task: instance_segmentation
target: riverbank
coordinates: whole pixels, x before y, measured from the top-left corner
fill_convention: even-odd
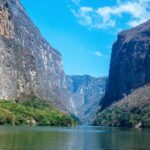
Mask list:
[[[49,105],[43,102],[37,100],[33,101],[27,101],[23,103],[18,103],[10,101],[2,100],[0,102],[0,125],[18,125],[37,126],[73,126],[77,124],[77,123],[72,117],[65,113],[60,111],[52,106]]]
[[[97,118],[94,123],[96,125],[108,126],[115,127],[126,127],[145,128],[150,128],[150,85],[147,85],[136,90],[132,93],[120,101],[107,108],[98,114]]]

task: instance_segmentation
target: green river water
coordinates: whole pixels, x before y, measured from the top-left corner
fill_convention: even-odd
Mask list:
[[[118,128],[95,127],[92,126],[81,126],[77,127],[70,128],[46,127],[0,127],[0,150],[150,150],[150,130],[148,129],[140,129]]]

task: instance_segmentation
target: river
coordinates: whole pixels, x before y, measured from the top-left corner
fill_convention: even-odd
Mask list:
[[[150,150],[150,130],[148,129],[139,129],[119,128],[94,127],[92,126],[82,126],[69,128],[61,127],[60,128],[56,127],[2,127],[4,126],[0,127],[0,150]]]

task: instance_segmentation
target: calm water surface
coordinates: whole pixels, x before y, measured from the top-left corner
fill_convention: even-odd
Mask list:
[[[141,130],[136,129],[120,128],[110,128],[98,127],[84,126],[80,126],[82,127],[68,128],[43,127],[0,127],[0,150],[150,150],[150,130],[148,129]]]

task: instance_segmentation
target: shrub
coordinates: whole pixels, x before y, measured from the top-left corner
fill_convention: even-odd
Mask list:
[[[0,103],[0,123],[1,125],[5,124],[16,125],[35,125],[35,122],[37,125],[61,126],[68,126],[75,125],[76,123],[76,121],[66,114],[62,112],[61,112],[55,108],[52,107],[47,104],[41,103],[40,103],[39,99],[37,102],[35,99],[32,101],[23,103],[24,104],[19,104],[14,102],[1,100]],[[32,103],[33,102],[33,105]]]

